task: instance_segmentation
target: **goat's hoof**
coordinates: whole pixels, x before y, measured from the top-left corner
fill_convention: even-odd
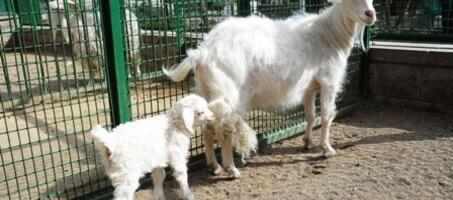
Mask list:
[[[338,153],[336,151],[332,149],[333,150],[329,150],[324,152],[324,156],[327,158],[330,158],[336,155]]]
[[[315,145],[314,144],[312,140],[304,137],[303,139],[304,143],[304,148],[307,150],[313,149]]]
[[[243,157],[240,162],[241,165],[244,166],[248,163],[247,162]]]
[[[166,200],[166,197],[163,195],[158,195],[160,196],[155,196],[155,199],[158,200]]]
[[[195,200],[195,199],[194,195],[190,192],[182,196],[182,199],[185,200]]]
[[[223,171],[223,169],[220,165],[216,164],[214,165],[212,165],[211,169],[211,173],[216,176],[220,175]]]
[[[307,150],[310,150],[314,148],[314,144],[311,142],[305,142],[304,148]]]
[[[228,170],[229,177],[234,178],[240,178],[241,175],[238,169],[235,168],[231,168],[233,169]]]
[[[215,169],[212,171],[213,174],[217,176],[221,174],[223,172],[223,168],[221,167],[219,167]]]

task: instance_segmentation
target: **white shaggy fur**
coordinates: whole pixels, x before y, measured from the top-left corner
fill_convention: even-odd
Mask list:
[[[240,154],[242,163],[245,164],[245,158],[249,157],[250,153],[256,151],[258,145],[257,136],[256,132],[246,124],[239,114],[234,111],[226,102],[220,99],[218,99],[209,103],[209,109],[213,112],[217,119],[214,123],[210,123],[212,124],[208,127],[215,129],[211,131],[206,131],[206,134],[215,134],[215,136],[210,135],[210,136],[205,135],[205,137],[210,138],[214,137],[221,143],[227,142],[231,140],[232,144],[235,148],[236,152]],[[222,151],[223,158],[229,158],[226,154],[230,153],[228,152]],[[214,174],[218,174],[221,173],[221,168],[217,168]],[[239,171],[233,171],[234,176],[240,176]],[[228,161],[224,159],[223,162],[227,163]]]
[[[133,199],[133,195],[139,184],[139,178],[146,173],[152,172],[154,183],[154,194],[157,199],[165,199],[163,192],[162,185],[165,175],[164,167],[169,166],[173,167],[175,179],[179,182],[181,190],[181,197],[185,199],[194,199],[187,182],[187,169],[186,165],[188,154],[190,139],[194,134],[193,126],[196,124],[203,124],[214,121],[214,114],[209,110],[207,102],[202,98],[196,95],[190,95],[177,102],[175,106],[164,115],[148,118],[126,123],[118,126],[110,133],[99,125],[95,126],[92,130],[91,133],[96,140],[95,146],[98,151],[102,152],[103,158],[103,163],[106,168],[106,173],[110,178],[115,189],[114,193],[115,199]]]
[[[303,101],[307,118],[308,124],[305,136],[306,147],[311,148],[313,144],[311,136],[315,118],[315,95],[320,92],[321,99],[322,144],[325,156],[329,157],[337,154],[329,142],[329,128],[334,117],[336,95],[340,91],[346,70],[347,59],[353,46],[354,38],[363,27],[374,23],[376,19],[371,0],[345,0],[336,3],[320,15],[295,16],[284,21],[276,21],[266,18],[252,16],[244,18],[231,18],[219,24],[210,31],[205,39],[196,50],[188,50],[188,57],[178,66],[174,69],[163,71],[174,81],[181,81],[186,77],[190,70],[194,70],[196,85],[196,92],[210,102],[217,99],[222,99],[237,112],[242,113],[255,108],[265,108],[292,107]],[[207,162],[215,168],[219,168],[213,150],[213,139],[208,137],[214,135],[207,133],[205,139]],[[230,152],[227,158],[223,157],[225,167],[230,168],[230,173],[234,173],[235,169]],[[231,142],[227,141],[222,144],[222,150],[231,151]]]
[[[98,57],[103,55],[103,46],[102,35],[98,24],[101,22],[100,13],[91,11],[90,10],[82,12],[78,10],[76,1],[67,0],[67,4],[65,5],[63,0],[56,0],[49,2],[49,13],[42,13],[42,20],[49,20],[52,29],[52,33],[54,40],[56,37],[56,31],[61,28],[63,37],[66,43],[71,42],[74,49],[74,53],[82,60],[82,66],[96,69],[103,66],[103,59]],[[140,53],[140,30],[137,17],[128,9],[124,9],[126,34],[128,35],[126,39],[127,59],[131,62],[131,66],[135,68],[135,75],[139,76],[141,74],[140,67],[140,62],[141,58]],[[66,17],[65,8],[68,10],[68,17]]]

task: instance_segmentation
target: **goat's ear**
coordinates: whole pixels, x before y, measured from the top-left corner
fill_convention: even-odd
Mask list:
[[[194,121],[194,113],[192,109],[187,108],[183,108],[182,111],[182,118],[184,122],[184,125],[187,130],[190,134],[194,134],[195,133],[193,129]]]

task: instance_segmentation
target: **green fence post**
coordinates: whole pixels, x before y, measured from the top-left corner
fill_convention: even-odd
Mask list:
[[[10,24],[6,27],[1,27],[0,30],[0,61],[1,67],[3,70],[3,72],[7,89],[8,95],[8,96],[12,94],[11,85],[11,81],[9,77],[9,72],[7,67],[6,52],[4,48],[9,39],[13,36],[13,32],[15,31],[15,25],[17,25],[13,23],[12,25]],[[11,24],[11,19],[15,20],[16,18],[15,13],[11,6],[12,4],[11,0],[0,0],[0,24],[2,20],[9,21]]]
[[[109,91],[111,114],[112,123],[114,126],[131,120],[130,100],[129,96],[128,77],[124,61],[125,59],[123,41],[120,2],[119,0],[109,0],[107,1],[100,1],[101,7],[101,17],[103,25],[103,31],[104,37],[103,45],[104,43],[106,62],[107,80]]]
[[[27,25],[31,25],[34,29],[37,25],[41,25],[42,21],[40,13],[40,3],[44,1],[38,0],[16,0],[17,4],[15,5],[17,5],[16,9],[17,9],[21,19],[21,23],[22,25],[26,24]]]
[[[14,25],[15,23],[16,30],[19,34],[18,35],[18,43],[21,44],[25,44],[24,42],[23,34],[24,30],[23,27],[24,21],[23,17],[27,17],[27,13],[21,13],[23,12],[19,10],[21,9],[17,9],[20,2],[16,1],[13,1],[14,5],[12,6],[14,7],[17,14],[17,19],[19,20],[14,20]],[[25,85],[26,93],[27,96],[31,94],[31,82],[30,84],[28,69],[26,65],[21,65],[22,67],[23,81]],[[26,45],[24,45],[24,47],[23,48],[19,48],[20,54],[20,59],[22,63],[26,63],[27,62],[25,58]],[[16,46],[14,46],[13,49],[16,50]],[[18,81],[20,84],[20,79]]]
[[[371,40],[372,34],[372,28],[371,26],[367,26],[364,31],[365,31],[364,34],[364,39],[363,37],[364,42],[364,46],[366,51],[368,52],[368,51],[370,47]]]
[[[241,16],[247,16],[251,14],[250,0],[238,0],[238,15]]]
[[[360,77],[359,84],[361,88],[360,89],[360,94],[362,97],[366,97],[369,93],[368,89],[369,77],[369,50],[371,42],[372,34],[372,27],[368,25],[365,29],[364,38],[363,37],[364,43],[365,51],[362,57],[362,59],[360,69],[360,73],[359,71]]]
[[[184,2],[181,0],[176,0],[174,5],[175,19],[176,36],[177,38],[177,45],[180,52],[184,49],[185,38],[184,37],[184,27],[183,8]]]

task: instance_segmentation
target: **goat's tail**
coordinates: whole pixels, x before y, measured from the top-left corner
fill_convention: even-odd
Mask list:
[[[180,64],[175,67],[171,69],[167,69],[164,67],[162,67],[163,73],[171,79],[172,81],[177,82],[184,80],[192,69],[195,69],[198,63],[202,58],[203,57],[202,52],[202,51],[198,49],[196,50],[191,50],[187,51],[187,58],[184,59]]]
[[[255,152],[256,152],[258,144],[256,132],[245,122],[241,120],[240,120],[239,124],[237,124],[236,130],[236,134],[233,134],[232,141],[237,153],[241,154],[244,157],[249,157],[250,153]]]
[[[114,142],[112,137],[110,133],[104,128],[100,125],[95,125],[92,129],[90,133],[95,141],[95,146],[94,144],[95,149],[99,151],[100,152],[103,159],[104,164],[107,164],[111,154],[114,150]]]

